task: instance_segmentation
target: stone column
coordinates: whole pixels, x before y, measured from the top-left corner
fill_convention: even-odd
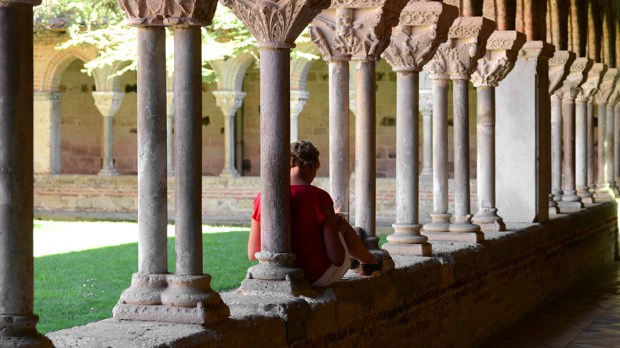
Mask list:
[[[429,256],[432,249],[427,237],[419,234],[422,227],[419,223],[419,184],[418,180],[419,170],[419,120],[418,116],[419,104],[419,73],[424,65],[431,59],[440,43],[447,39],[447,33],[458,12],[456,8],[437,2],[410,2],[401,13],[399,25],[393,31],[390,45],[383,55],[397,74],[396,149],[396,221],[393,225],[395,233],[387,237],[389,241],[382,247],[391,253],[399,254]],[[412,47],[429,47],[429,49],[419,52]]]
[[[214,91],[213,94],[215,96],[217,105],[223,112],[225,119],[225,149],[224,168],[220,176],[223,177],[238,177],[239,174],[235,167],[235,117],[236,113],[241,106],[246,93],[238,91]]]
[[[380,253],[376,231],[376,118],[375,63],[389,43],[391,29],[398,21],[398,15],[406,4],[407,0],[377,0],[377,1],[357,3],[353,2],[335,2],[313,20],[313,40],[323,54],[324,60],[337,60],[350,59],[356,61],[356,152],[355,183],[355,225],[358,232],[363,238],[365,245],[373,252]]]
[[[516,31],[501,30],[493,32],[487,43],[486,55],[478,61],[478,66],[472,77],[473,86],[477,88],[477,192],[478,210],[472,219],[474,223],[480,226],[483,232],[498,231],[505,231],[505,225],[502,218],[497,214],[495,173],[496,164],[495,153],[495,89],[512,69],[519,50],[525,42],[525,35]]]
[[[291,143],[294,142],[299,141],[298,130],[298,122],[299,116],[305,105],[308,99],[309,95],[308,91],[296,90],[292,90],[290,97],[291,121],[290,130],[291,128]]]
[[[454,240],[468,242],[477,242],[483,240],[484,236],[479,226],[471,223],[469,176],[469,136],[468,81],[477,67],[478,61],[485,53],[487,41],[495,27],[495,23],[482,17],[458,17],[450,29],[448,42],[441,45],[434,58],[427,66],[432,79],[448,75],[453,82],[454,134],[455,206],[454,221],[445,232],[445,226],[448,221],[442,211],[439,215],[432,214],[433,222],[424,226],[424,234],[428,236],[430,240]],[[447,198],[447,190],[441,187],[447,180],[447,176],[440,182],[434,179],[434,190],[441,199]],[[447,151],[447,146],[443,149],[434,146],[432,152]],[[440,168],[434,167],[434,176],[436,171]],[[434,123],[440,120],[434,118]]]
[[[614,178],[616,185],[620,184],[620,100],[616,102],[614,109]]]
[[[550,130],[549,107],[549,89],[548,60],[553,54],[553,46],[541,41],[528,41],[519,53],[514,69],[496,89],[496,159],[502,163],[496,167],[497,193],[497,206],[505,222],[528,222],[548,220],[550,183],[550,151],[549,134]]]
[[[593,182],[593,172],[594,166],[593,151],[593,143],[594,137],[592,124],[593,114],[592,100],[594,95],[598,89],[603,76],[607,68],[603,63],[595,63],[589,71],[587,79],[582,85],[579,93],[576,99],[576,183],[577,193],[581,198],[583,203],[594,203],[593,196],[589,189],[589,185]]]
[[[34,150],[37,155],[34,159],[34,174],[48,174],[53,175],[61,173],[61,121],[60,106],[62,95],[60,92],[34,92]]]
[[[606,175],[608,183],[609,189],[614,195],[616,198],[620,193],[618,187],[616,184],[615,173],[615,165],[614,163],[615,157],[614,153],[615,147],[614,133],[615,129],[615,107],[620,99],[619,92],[618,90],[620,87],[618,83],[616,83],[614,92],[608,101],[607,105],[606,120],[606,128],[605,133],[606,137],[605,144],[606,142],[605,163]]]
[[[167,160],[167,174],[170,178],[175,176],[174,155],[174,138],[173,134],[174,124],[174,92],[166,92],[167,110],[166,126]]]
[[[569,51],[561,51],[557,50],[549,61],[549,93],[551,97],[551,180],[551,189],[549,197],[549,214],[555,214],[559,213],[558,202],[562,200],[562,192],[561,188],[562,176],[562,99],[562,93],[560,89],[568,73],[571,66],[576,58],[576,54]]]
[[[292,265],[295,256],[291,251],[290,207],[290,85],[290,51],[296,38],[319,11],[329,5],[329,1],[321,0],[298,1],[294,0],[285,0],[277,2],[257,2],[246,0],[220,0],[223,5],[229,7],[244,23],[257,40],[260,51],[261,157],[261,251],[256,254],[260,264],[249,268],[247,277],[242,283],[240,293],[251,294],[257,291],[264,295],[265,291],[291,295],[299,294],[308,290],[308,284],[304,279],[302,270]],[[283,28],[280,23],[288,23]],[[278,21],[271,20],[278,17]]]
[[[575,156],[576,150],[576,144],[575,140],[576,132],[576,113],[575,100],[580,92],[582,92],[581,87],[586,80],[590,69],[593,63],[589,58],[577,58],[570,67],[569,73],[564,81],[561,89],[563,98],[564,112],[563,143],[562,172],[563,172],[562,191],[562,201],[558,203],[561,212],[565,212],[574,211],[584,207],[576,190],[576,160]],[[585,114],[581,113],[581,119],[585,120]]]
[[[605,170],[605,158],[607,151],[606,126],[607,128],[607,103],[614,90],[614,84],[616,77],[618,74],[618,69],[613,68],[607,70],[602,79],[598,92],[594,95],[594,99],[597,105],[598,111],[598,133],[597,168],[597,185],[594,194],[594,199],[597,201],[603,201],[613,199],[612,193],[610,190],[607,177]]]
[[[102,168],[98,174],[101,176],[115,176],[119,174],[114,165],[113,154],[113,117],[117,112],[126,93],[111,91],[96,91],[91,93],[95,101],[96,106],[103,117],[103,149]]]
[[[594,202],[594,195],[592,194],[596,187],[596,178],[594,168],[595,159],[594,136],[594,97],[591,97],[587,103],[587,180],[588,192],[593,195],[591,197]],[[582,200],[584,197],[582,195]]]
[[[33,236],[32,231],[33,209],[33,54],[32,5],[39,5],[41,1],[4,1],[0,7],[0,97],[0,187],[3,202],[0,206],[0,264],[0,347],[52,347],[52,343],[48,339],[37,332],[36,325],[39,317],[33,313],[34,284],[33,263]]]
[[[423,120],[423,157],[421,174],[421,178],[428,178],[429,181],[432,180],[432,169],[433,165],[432,154],[432,106],[433,108],[432,99],[432,83],[426,72],[421,72],[420,77],[419,106],[419,110]]]
[[[138,272],[133,275],[131,287],[124,291],[119,302],[112,311],[115,319],[157,321],[205,325],[220,321],[228,317],[229,311],[220,298],[210,287],[210,275],[202,273],[200,166],[200,132],[201,94],[200,31],[198,26],[210,23],[217,1],[190,1],[178,6],[163,5],[157,8],[139,6],[134,0],[125,0],[118,2],[128,15],[127,24],[138,26],[138,57],[140,64],[138,75],[138,197],[139,260]],[[165,26],[175,24],[175,86],[177,159],[176,202],[176,237],[177,273],[168,275],[167,256],[167,179]]]

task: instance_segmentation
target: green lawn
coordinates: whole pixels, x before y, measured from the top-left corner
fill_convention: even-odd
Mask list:
[[[111,310],[118,300],[120,293],[130,285],[131,275],[137,271],[138,257],[137,243],[121,245],[62,254],[43,256],[35,258],[35,292],[34,311],[41,317],[37,327],[40,332],[44,333],[87,323],[111,317]],[[218,291],[237,287],[245,276],[248,267],[252,264],[247,258],[246,246],[248,235],[247,229],[243,231],[203,234],[204,270],[212,276],[212,288]],[[175,271],[174,238],[168,238],[168,258],[171,272]]]

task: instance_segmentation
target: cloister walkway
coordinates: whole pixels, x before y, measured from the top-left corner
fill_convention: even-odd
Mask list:
[[[553,300],[549,301],[532,313],[486,342],[481,348],[501,347],[506,348],[516,347],[575,348],[585,348],[620,347],[620,262],[617,261],[612,265],[575,286]]]

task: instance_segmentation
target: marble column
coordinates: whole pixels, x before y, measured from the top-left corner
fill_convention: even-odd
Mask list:
[[[96,91],[91,93],[95,101],[96,106],[103,117],[103,142],[102,147],[103,149],[102,168],[97,175],[104,176],[115,176],[119,174],[114,165],[113,152],[113,118],[119,108],[126,93],[113,91]]]
[[[593,96],[598,90],[604,74],[607,69],[605,65],[601,63],[594,63],[588,74],[587,80],[582,84],[578,95],[576,99],[576,185],[577,193],[581,198],[583,203],[594,203],[593,194],[590,191],[590,184],[594,182],[593,169],[594,171],[594,149],[593,144],[594,140],[593,121]]]
[[[431,73],[431,78],[441,80],[448,76],[453,82],[453,97],[455,196],[455,211],[453,223],[448,225],[449,219],[444,208],[447,209],[447,188],[441,187],[448,182],[446,168],[433,167],[433,174],[440,180],[434,179],[434,197],[439,198],[437,208],[442,209],[432,214],[433,222],[424,226],[424,235],[428,236],[430,240],[454,240],[464,242],[478,242],[484,239],[484,235],[481,231],[479,226],[471,222],[469,178],[469,121],[468,98],[468,82],[472,73],[477,69],[478,61],[485,53],[487,40],[492,35],[496,23],[482,17],[459,17],[454,22],[448,34],[448,42],[440,46],[433,60],[424,68]],[[447,146],[443,149],[438,149],[442,144],[437,143],[437,147],[433,146],[434,155],[440,151],[447,151]],[[447,121],[434,118],[434,123]],[[444,170],[441,175],[437,176],[436,170]],[[447,164],[447,159],[442,159],[442,165]],[[432,162],[439,159],[437,155]],[[439,134],[433,134],[434,138]]]
[[[223,112],[225,119],[225,134],[225,145],[224,168],[220,176],[225,177],[238,177],[239,174],[235,167],[235,116],[238,110],[242,105],[246,93],[239,91],[214,91],[213,94],[215,96],[217,105]]]
[[[569,72],[570,67],[576,59],[576,54],[572,52],[563,50],[556,50],[553,56],[549,61],[548,76],[549,74],[549,94],[551,98],[551,188],[549,196],[549,214],[555,214],[559,213],[558,202],[562,201],[562,164],[562,91],[560,90]]]
[[[61,117],[60,106],[63,93],[57,92],[34,92],[34,148],[37,155],[34,159],[34,170],[35,174],[48,174],[53,175],[61,173]]]
[[[297,295],[309,291],[309,286],[301,269],[292,265],[295,255],[291,250],[290,193],[290,49],[294,47],[293,42],[319,11],[329,6],[329,1],[321,0],[298,2],[287,0],[276,2],[255,2],[247,0],[220,0],[221,4],[230,8],[235,15],[242,21],[257,40],[260,51],[260,100],[261,194],[261,251],[256,254],[259,264],[250,268],[246,278],[242,283],[239,291],[243,294],[252,294],[258,292],[263,295],[267,292],[290,295]],[[279,21],[271,21],[271,18],[281,18],[289,25],[282,27]],[[294,4],[296,11],[289,11]]]
[[[614,107],[614,120],[615,118],[614,125],[614,178],[616,185],[620,184],[620,101],[617,101]]]
[[[502,214],[504,222],[540,222],[548,220],[550,184],[550,146],[549,89],[548,60],[553,54],[553,46],[543,41],[528,41],[521,49],[513,70],[496,89],[496,159],[502,163],[496,167],[497,208]]]
[[[584,206],[580,196],[577,195],[576,186],[576,111],[575,100],[580,92],[582,92],[581,87],[587,80],[588,73],[593,64],[591,59],[580,57],[575,60],[570,67],[569,72],[563,83],[561,90],[562,96],[564,125],[563,129],[562,174],[562,200],[558,204],[561,212],[568,212],[580,209]],[[580,115],[582,120],[585,120],[585,115],[583,107]]]
[[[618,101],[619,97],[616,89],[613,96],[608,100],[607,107],[606,118],[605,141],[606,145],[605,150],[605,164],[606,176],[609,188],[616,198],[620,193],[618,187],[616,184],[615,173],[615,166],[614,161],[615,157],[614,153],[615,147],[614,135],[615,127],[615,106]],[[616,88],[618,88],[618,84],[616,84]]]
[[[309,95],[308,91],[296,90],[291,90],[290,100],[291,118],[290,132],[291,134],[291,143],[294,142],[299,141],[298,130],[299,126],[298,125],[299,116],[305,105],[308,99]]]
[[[168,91],[166,94],[167,115],[166,122],[167,163],[167,174],[170,178],[175,176],[174,153],[174,131],[174,92]]]
[[[478,210],[471,221],[480,226],[483,232],[505,231],[505,224],[502,218],[497,214],[496,201],[496,189],[495,174],[496,170],[495,147],[495,89],[512,69],[516,60],[518,52],[525,42],[525,35],[516,31],[501,30],[493,32],[487,43],[486,55],[478,61],[478,66],[472,77],[473,86],[477,88],[477,194]]]
[[[34,285],[33,234],[32,230],[33,212],[33,34],[33,5],[39,5],[41,1],[4,1],[0,9],[0,90],[0,187],[3,202],[0,206],[0,264],[0,347],[52,347],[52,343],[45,337],[38,333],[36,327],[38,316],[33,313]]]
[[[432,96],[432,84],[426,72],[421,72],[420,77],[419,106],[420,113],[422,117],[423,129],[423,155],[421,175],[422,178],[429,178],[429,181],[432,180],[433,165],[432,154]]]
[[[614,91],[614,83],[619,70],[615,68],[610,68],[604,75],[597,93],[593,96],[597,105],[598,111],[598,138],[597,161],[597,183],[593,198],[598,201],[613,200],[613,193],[610,189],[606,171],[606,157],[608,146],[606,133],[607,123],[607,104],[609,99]]]
[[[416,255],[427,256],[431,254],[432,248],[427,237],[419,234],[422,227],[419,223],[419,116],[419,73],[424,65],[431,59],[440,43],[447,39],[447,33],[458,12],[456,8],[437,2],[426,3],[410,2],[401,13],[399,25],[393,30],[390,45],[383,54],[397,75],[396,138],[396,221],[393,225],[395,233],[388,236],[388,242],[382,247],[393,254]],[[430,47],[430,49],[419,52],[412,47]],[[420,21],[415,15],[425,19]]]
[[[350,201],[349,197],[350,183],[349,124],[349,60],[333,60],[329,62],[329,101],[330,105],[329,112],[330,174],[330,193],[334,202],[334,206],[343,214],[348,218],[349,217]]]

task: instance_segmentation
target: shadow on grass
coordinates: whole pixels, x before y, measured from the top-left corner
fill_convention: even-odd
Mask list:
[[[34,311],[41,317],[37,329],[43,333],[81,325],[111,317],[113,307],[119,299],[121,293],[130,286],[132,273],[137,272],[138,258],[138,243],[122,245],[62,254],[45,256],[35,258],[35,289]],[[238,287],[245,276],[247,270],[253,263],[247,259],[247,231],[203,234],[204,272],[212,276],[212,288],[217,291]],[[169,272],[174,273],[175,266],[174,238],[168,238],[168,256]]]

